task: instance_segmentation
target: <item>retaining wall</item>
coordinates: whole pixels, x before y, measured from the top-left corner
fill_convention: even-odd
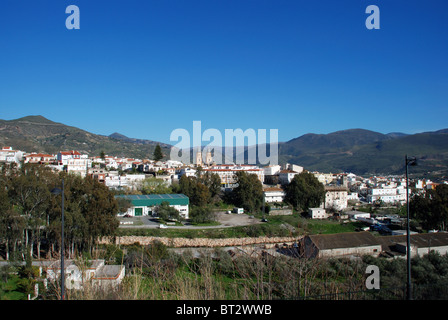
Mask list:
[[[138,236],[123,236],[121,237],[116,237],[115,244],[120,245],[130,245],[138,242],[141,245],[147,245],[151,244],[155,241],[158,241],[170,247],[216,247],[239,246],[262,244],[269,245],[287,243],[292,243],[299,240],[301,237],[267,237],[245,238],[228,238],[220,239],[198,238],[174,238],[160,237]],[[99,241],[100,244],[110,244],[109,239],[104,238]]]

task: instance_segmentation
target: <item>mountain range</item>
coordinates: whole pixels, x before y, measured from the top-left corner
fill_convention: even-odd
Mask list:
[[[412,168],[412,174],[445,176],[448,172],[448,129],[414,134],[407,134],[396,132],[385,134],[362,129],[349,129],[326,134],[319,134],[309,133],[285,142],[278,142],[279,164],[290,163],[299,165],[310,171],[333,172],[352,172],[359,175],[376,174],[403,174],[405,155],[418,157],[418,166]],[[28,152],[56,153],[62,150],[77,150],[91,156],[100,155],[101,151],[108,155],[115,156],[123,156],[143,159],[152,157],[155,146],[159,143],[164,154],[169,156],[171,145],[155,141],[128,137],[116,132],[108,136],[94,134],[78,128],[51,121],[42,116],[28,116],[14,120],[0,120],[0,145],[8,146]]]
[[[418,165],[409,170],[413,173],[436,175],[443,175],[448,173],[448,129],[414,134],[408,134],[396,133],[386,134],[360,129],[350,129],[327,134],[307,134],[279,145],[279,162],[297,163],[309,170],[328,172],[351,172],[362,175],[371,174],[403,174],[405,169],[405,156],[416,156]]]
[[[151,158],[156,145],[160,144],[163,153],[168,155],[171,145],[149,140],[133,139],[117,133],[114,133],[109,136],[94,134],[78,128],[51,121],[42,116],[28,116],[14,120],[0,120],[0,145],[5,146],[10,146],[14,148],[28,152],[48,153],[53,154],[63,150],[76,150],[82,153],[86,153],[90,156],[99,156],[103,150],[106,155],[138,158],[142,159],[147,158]]]

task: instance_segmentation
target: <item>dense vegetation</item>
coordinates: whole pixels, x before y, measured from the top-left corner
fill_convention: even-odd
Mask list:
[[[64,179],[64,224],[65,252],[72,257],[76,252],[91,251],[97,241],[98,237],[114,235],[118,227],[117,215],[119,206],[113,195],[106,186],[88,177],[82,178],[76,175],[58,174],[47,167],[39,165],[24,164],[20,167],[4,165],[0,170],[0,254],[7,259],[23,259],[29,254],[40,259],[42,252],[50,257],[60,251],[60,245],[62,208],[61,193],[55,195],[51,191],[57,188],[61,188],[62,179]]]
[[[285,201],[292,205],[296,209],[303,211],[308,211],[309,208],[314,208],[319,207],[321,203],[325,200],[325,189],[323,184],[318,181],[316,177],[312,174],[305,171],[295,176],[294,177],[291,182],[286,186],[286,190]]]
[[[104,291],[87,285],[80,291],[67,291],[67,299],[150,300],[174,299],[187,300],[254,300],[289,299],[405,299],[406,259],[390,259],[365,256],[359,259],[340,258],[324,259],[306,259],[283,255],[275,257],[267,253],[257,254],[250,253],[233,255],[222,249],[206,249],[174,251],[157,242],[147,246],[134,245],[118,247],[110,245],[99,250],[99,257],[111,263],[126,265],[127,276],[120,286],[113,290]],[[428,255],[412,259],[413,299],[448,299],[448,256],[432,252]],[[0,269],[0,299],[24,299],[31,290],[38,277],[36,273],[26,267],[15,267],[19,272],[19,277],[4,268]],[[380,280],[380,289],[367,290],[366,281],[369,274],[365,272],[368,265],[378,265]],[[39,299],[56,299],[58,288],[50,286],[47,290],[41,289]]]
[[[81,261],[88,258],[103,258],[110,264],[125,264],[127,277],[116,290],[102,291],[87,286],[82,290],[67,293],[69,299],[313,299],[403,299],[406,274],[405,260],[367,257],[360,259],[304,259],[285,255],[273,256],[268,251],[251,254],[233,255],[221,249],[188,249],[176,251],[156,242],[148,246],[136,244],[129,246],[98,246],[95,241],[101,236],[148,235],[169,237],[208,238],[278,236],[294,236],[307,234],[349,232],[361,227],[359,223],[342,223],[336,220],[315,221],[302,217],[301,212],[321,201],[323,195],[313,176],[307,173],[299,174],[287,188],[287,200],[296,210],[292,216],[269,216],[269,222],[248,226],[197,230],[161,229],[118,229],[117,211],[130,204],[118,202],[108,188],[92,179],[61,173],[57,174],[43,166],[25,164],[21,167],[4,166],[0,173],[0,248],[3,258],[26,261],[25,265],[11,264],[0,269],[0,299],[26,299],[28,294],[33,294],[34,285],[40,283],[37,270],[31,266],[30,259],[41,257],[42,252],[49,257],[59,254],[61,219],[61,194],[51,194],[53,189],[60,186],[62,177],[65,183],[64,199],[66,255]],[[255,176],[242,173],[238,175],[239,186],[229,193],[221,193],[216,175],[199,171],[195,177],[183,177],[178,185],[169,186],[154,177],[146,180],[137,191],[143,193],[162,193],[181,192],[189,195],[192,203],[191,220],[198,224],[213,221],[213,210],[228,206],[242,206],[261,219],[262,194],[261,184]],[[447,299],[448,257],[432,253],[426,256],[412,259],[412,270],[415,299]],[[441,185],[424,196],[415,196],[411,203],[413,218],[425,228],[446,228],[447,220],[448,186]],[[377,265],[381,272],[381,291],[365,291],[366,265]],[[179,219],[178,212],[164,203],[159,208],[160,217],[165,220]],[[56,299],[58,287],[43,288],[40,284],[40,299]]]
[[[420,222],[423,228],[427,230],[434,229],[448,231],[448,185],[442,185],[437,186],[435,189],[426,191],[424,195],[417,195],[413,197],[410,203],[410,208],[411,218]]]

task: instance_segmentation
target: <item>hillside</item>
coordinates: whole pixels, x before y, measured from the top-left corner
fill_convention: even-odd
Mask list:
[[[441,175],[448,174],[448,134],[446,130],[408,135],[398,133],[390,134],[385,134],[359,129],[354,129],[325,134],[308,134],[281,144],[279,148],[279,163],[288,162],[298,164],[308,169],[326,172],[351,172],[362,175],[369,174],[402,174],[404,170],[404,159],[406,155],[419,157],[419,166],[413,167],[412,172],[421,174],[426,173]]]
[[[0,120],[0,145],[5,146],[11,146],[17,149],[29,152],[33,152],[56,153],[62,150],[77,150],[82,153],[86,153],[91,156],[99,155],[103,150],[107,155],[116,156],[123,156],[139,158],[151,158],[157,142],[148,140],[141,140],[135,141],[122,135],[117,136],[117,134],[110,137],[91,133],[78,128],[51,121],[42,116],[28,116],[14,120]],[[164,154],[169,154],[169,145],[160,143],[163,150]]]
[[[448,129],[410,135],[396,132],[387,134],[361,129],[349,129],[326,134],[306,134],[286,142],[279,143],[279,163],[283,164],[287,162],[297,164],[311,171],[332,172],[352,172],[359,175],[374,174],[404,174],[404,155],[415,156],[419,158],[419,165],[412,168],[412,173],[431,176],[448,175]],[[0,120],[0,145],[9,146],[29,152],[35,152],[56,153],[61,150],[77,150],[90,156],[99,155],[102,150],[108,155],[141,158],[151,158],[157,142],[149,140],[130,138],[116,132],[108,136],[99,135],[49,120],[41,116],[28,116],[14,120]],[[165,155],[169,156],[171,145],[160,143]],[[234,148],[234,162],[237,153]],[[246,159],[248,148],[245,148]]]

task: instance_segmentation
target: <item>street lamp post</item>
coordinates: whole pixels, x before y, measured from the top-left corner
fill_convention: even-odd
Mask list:
[[[410,233],[410,217],[409,198],[409,194],[408,171],[408,167],[409,165],[414,166],[416,165],[416,159],[415,157],[409,158],[406,154],[405,158],[406,178],[406,193],[407,215],[407,233],[406,231],[407,237],[407,298],[408,300],[412,300],[412,296],[411,273],[411,254]]]
[[[62,179],[62,186],[61,184],[62,189],[56,188],[54,188],[51,192],[51,193],[56,194],[61,194],[62,199],[61,202],[62,211],[61,220],[61,300],[64,300],[65,290],[65,280],[64,259],[64,179]]]

